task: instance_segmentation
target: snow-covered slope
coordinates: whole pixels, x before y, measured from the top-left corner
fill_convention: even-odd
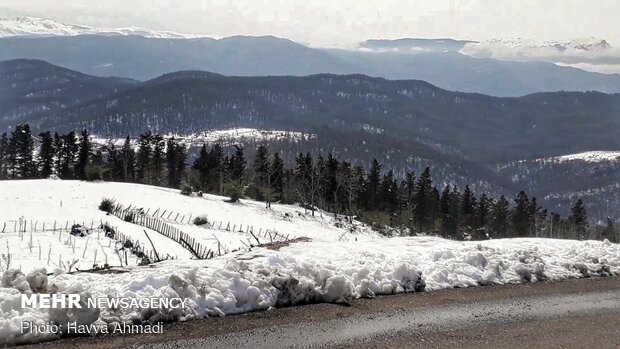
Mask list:
[[[106,220],[115,225],[120,224],[117,218],[105,215],[96,209],[102,197],[112,197],[125,205],[132,204],[150,211],[167,209],[185,215],[206,214],[211,222],[228,221],[259,227],[269,227],[289,236],[310,238],[268,247],[246,248],[207,260],[196,260],[180,254],[176,260],[165,261],[145,267],[131,266],[120,269],[121,273],[64,273],[58,269],[54,275],[45,276],[54,266],[47,265],[48,270],[30,271],[36,267],[45,267],[36,249],[40,232],[33,230],[33,252],[23,245],[22,238],[9,228],[0,234],[0,255],[6,255],[5,244],[22,243],[21,253],[32,265],[23,262],[24,272],[5,272],[0,285],[0,345],[35,342],[57,337],[53,333],[20,333],[21,322],[56,323],[68,315],[80,324],[112,327],[117,324],[165,321],[183,321],[212,316],[220,316],[307,302],[340,302],[351,298],[456,287],[554,280],[576,277],[620,274],[620,246],[609,242],[538,239],[512,239],[478,242],[455,242],[433,237],[382,238],[362,225],[348,226],[327,215],[311,217],[295,206],[273,205],[273,210],[266,210],[261,203],[245,200],[231,205],[218,196],[186,197],[174,190],[131,184],[44,180],[27,181],[0,181],[0,221],[35,220],[49,224],[53,221],[78,220]],[[30,293],[35,287],[42,292],[79,293],[100,297],[182,297],[191,300],[185,309],[102,309],[68,313],[21,307],[21,293]],[[196,236],[242,239],[247,238],[243,228],[239,232],[197,227],[165,214],[158,214],[179,228],[192,232]],[[179,249],[170,241],[154,241],[156,248],[165,251]],[[23,241],[29,241],[30,232],[27,226]],[[118,227],[129,231],[131,222]],[[91,244],[96,245],[97,239],[91,235]],[[83,255],[80,247],[74,255]]]
[[[573,161],[578,160],[587,162],[596,163],[606,161],[620,161],[620,151],[590,151],[586,152],[561,156],[554,158],[560,161]]]
[[[137,27],[133,26],[124,28],[98,28],[84,25],[66,24],[49,19],[25,16],[21,16],[13,19],[0,19],[0,37],[19,36],[65,36],[88,35],[100,34],[101,35],[132,35],[141,36],[149,38],[157,38],[180,39],[200,37],[205,37],[200,35],[183,34],[167,31],[161,31]]]
[[[190,252],[178,243],[150,229],[146,229],[154,244],[154,249],[147,238],[143,226],[126,222],[97,209],[103,198],[108,198],[125,207],[142,208],[150,216],[154,216],[188,234],[205,248],[224,253],[257,244],[256,237],[262,243],[278,240],[302,237],[324,241],[379,239],[378,235],[363,225],[351,226],[330,215],[318,213],[313,217],[298,206],[272,204],[272,210],[266,209],[264,203],[246,200],[233,204],[225,202],[226,198],[213,195],[198,197],[183,196],[176,190],[126,183],[102,183],[54,180],[26,180],[22,181],[0,181],[0,231],[4,228],[4,236],[9,244],[0,243],[0,254],[12,254],[12,267],[19,267],[26,272],[38,267],[45,267],[51,270],[64,267],[59,261],[66,265],[75,259],[79,261],[76,267],[83,270],[92,268],[94,260],[94,249],[100,246],[98,264],[103,265],[107,256],[107,263],[112,266],[120,266],[114,251],[114,243],[97,231],[87,238],[69,238],[68,231],[73,224],[82,224],[88,228],[96,228],[105,222],[132,240],[141,244],[146,251],[156,250],[161,256],[169,255],[177,259],[186,260],[192,257]],[[193,217],[206,217],[210,224],[201,226],[192,225]],[[20,225],[25,232],[19,233]]]
[[[223,145],[227,145],[239,143],[246,141],[256,141],[254,142],[282,140],[286,139],[296,141],[308,140],[316,137],[316,135],[301,132],[277,130],[265,130],[250,128],[232,128],[228,129],[210,130],[204,132],[187,135],[169,134],[163,136],[166,140],[173,137],[180,143],[189,147],[196,146],[201,146],[204,144],[219,143]],[[114,144],[116,146],[121,146],[125,143],[125,138],[108,138],[97,136],[91,136],[93,143],[100,145]],[[132,139],[132,146],[137,147],[138,140]]]

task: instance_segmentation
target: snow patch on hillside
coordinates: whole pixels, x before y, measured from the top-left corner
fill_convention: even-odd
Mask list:
[[[281,140],[286,139],[296,141],[301,141],[317,137],[317,135],[294,131],[272,130],[263,130],[251,128],[229,128],[231,129],[211,130],[188,135],[168,134],[163,136],[165,140],[169,139],[173,137],[180,143],[189,147],[194,146],[201,146],[206,143],[207,144],[219,143],[225,145],[239,144],[245,141],[264,141]],[[91,138],[93,142],[100,145],[113,144],[116,146],[121,146],[125,143],[125,138],[108,138],[96,135]],[[131,142],[134,147],[137,147],[137,139],[133,138]]]
[[[206,35],[188,34],[183,34],[167,31],[154,30],[135,26],[122,28],[98,28],[84,25],[66,24],[50,19],[25,16],[21,16],[13,19],[0,19],[0,37],[21,36],[66,36],[89,35],[120,35],[125,36],[134,35],[149,38],[180,39],[207,37]]]
[[[561,156],[554,158],[560,161],[576,161],[576,160],[588,162],[595,163],[606,161],[620,161],[620,151],[590,151],[586,152]]]

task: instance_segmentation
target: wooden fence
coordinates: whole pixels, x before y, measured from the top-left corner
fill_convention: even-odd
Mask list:
[[[123,220],[136,224],[157,232],[180,244],[184,248],[191,252],[194,257],[198,259],[208,259],[214,257],[214,251],[206,248],[186,233],[166,222],[162,219],[148,215],[140,209],[132,209],[131,206],[125,209],[122,205],[118,204],[113,207],[111,214]]]

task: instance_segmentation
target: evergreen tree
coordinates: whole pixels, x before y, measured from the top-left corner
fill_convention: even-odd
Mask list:
[[[23,124],[17,126],[11,135],[11,139],[9,143],[9,164],[12,169],[12,178],[23,178],[21,179],[34,178],[36,175],[36,166],[34,160],[34,143],[30,129],[29,124]]]
[[[122,181],[133,181],[135,177],[135,169],[136,155],[131,143],[131,140],[129,136],[127,136],[124,143],[119,155],[119,159],[122,165]]]
[[[491,214],[490,226],[491,230],[489,236],[496,238],[502,238],[507,237],[508,232],[509,220],[509,203],[503,195],[502,195],[493,206]]]
[[[240,146],[234,145],[235,151],[233,155],[231,156],[229,166],[230,179],[234,181],[241,181],[247,164],[244,155],[244,148]]]
[[[414,196],[414,207],[413,209],[414,219],[420,231],[424,231],[431,226],[432,202],[431,200],[433,187],[430,172],[430,168],[427,166],[420,176],[416,185],[416,192]]]
[[[512,213],[512,228],[514,236],[525,237],[529,235],[531,218],[531,211],[529,198],[525,192],[521,190],[515,200],[515,206]]]
[[[488,199],[487,194],[482,194],[477,204],[475,209],[474,230],[474,237],[479,240],[487,238],[486,226],[488,222],[488,218],[490,213],[490,207],[492,204],[492,200]]]
[[[63,177],[61,175],[62,163],[63,159],[62,158],[64,142],[62,137],[56,132],[54,132],[53,139],[53,147],[55,150],[54,162],[54,166],[56,173],[59,177]]]
[[[107,154],[107,163],[109,180],[114,181],[119,181],[124,180],[124,172],[123,162],[121,158],[121,153],[116,147],[113,142],[109,142],[104,149]]]
[[[59,176],[64,179],[69,179],[74,178],[75,170],[75,161],[78,150],[77,138],[74,131],[72,131],[67,134],[60,137],[61,141],[61,146],[59,154],[60,167],[59,172]]]
[[[461,196],[462,197],[461,201],[462,205],[461,209],[462,215],[462,221],[463,227],[468,234],[473,234],[476,227],[476,219],[475,215],[476,201],[474,194],[469,185],[466,185],[464,190]]]
[[[136,156],[136,179],[140,182],[150,184],[150,182],[153,177],[151,173],[152,167],[153,169],[152,162],[153,154],[152,141],[153,137],[152,133],[149,131],[139,136],[138,145],[138,150]]]
[[[6,132],[0,136],[0,180],[8,179],[9,167],[9,159],[8,155],[9,151],[9,141]]]
[[[43,178],[48,178],[53,174],[54,168],[54,157],[56,150],[54,147],[54,140],[50,132],[48,131],[39,134],[41,142],[39,150],[38,160],[38,164],[39,176]]]
[[[365,188],[364,189],[364,207],[369,210],[375,210],[379,209],[380,202],[379,197],[379,190],[381,178],[381,169],[382,167],[376,159],[373,159],[371,167],[368,173],[368,176]]]
[[[335,159],[331,153],[329,153],[326,163],[326,173],[324,193],[324,201],[327,202],[327,206],[328,210],[337,213],[338,197],[339,191],[342,184],[340,176],[340,166],[339,161]]]
[[[405,190],[405,209],[412,209],[413,205],[415,190],[416,178],[415,173],[412,171],[406,173],[404,184]]]
[[[255,156],[253,165],[254,179],[254,185],[256,189],[256,197],[258,200],[262,200],[264,195],[266,195],[265,191],[272,189],[267,186],[271,179],[270,174],[271,165],[269,157],[269,153],[266,145],[262,144],[257,149]]]
[[[576,239],[583,240],[587,238],[587,233],[588,225],[586,208],[585,207],[582,199],[578,199],[574,206],[573,206],[571,210],[571,214],[569,218],[569,222],[571,223]]]
[[[181,183],[182,176],[185,169],[186,155],[186,149],[185,145],[179,144],[173,136],[167,141],[166,148],[166,153],[167,185],[172,188],[179,188]]]
[[[277,198],[281,197],[283,192],[284,186],[285,175],[284,174],[284,162],[280,153],[276,152],[273,157],[272,166],[272,176],[271,180],[273,184],[274,193]]]
[[[82,180],[86,179],[86,169],[89,164],[90,159],[92,151],[92,145],[89,132],[86,130],[82,130],[80,137],[78,152],[78,157],[77,161],[75,165],[75,177]]]
[[[440,197],[440,210],[442,226],[442,236],[447,239],[456,235],[456,223],[451,213],[451,185],[446,185]]]
[[[200,189],[203,190],[207,190],[208,176],[208,164],[207,166],[209,152],[208,151],[206,144],[203,144],[196,159],[195,159],[193,164],[192,169],[198,172],[199,181]]]
[[[150,170],[151,176],[150,183],[154,185],[163,185],[164,183],[165,152],[165,142],[160,134],[156,134],[151,138],[152,142],[152,149],[151,172]]]
[[[383,210],[389,213],[394,213],[398,211],[399,205],[398,191],[398,187],[397,183],[394,178],[393,171],[391,170],[386,173],[383,177],[380,187],[380,194],[382,205]]]

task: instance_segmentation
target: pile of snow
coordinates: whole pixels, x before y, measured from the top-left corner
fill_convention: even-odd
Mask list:
[[[181,246],[154,231],[148,231],[158,252],[176,255],[177,259],[145,266],[128,266],[112,269],[121,273],[90,272],[70,273],[38,259],[37,239],[44,245],[58,238],[58,232],[35,231],[15,234],[10,223],[0,235],[0,255],[4,253],[3,246],[8,242],[12,251],[20,250],[16,259],[22,261],[3,271],[0,287],[0,345],[36,342],[55,338],[56,334],[36,333],[21,334],[21,323],[25,321],[61,323],[69,318],[81,324],[113,327],[120,323],[135,324],[164,321],[183,321],[267,309],[274,307],[313,302],[343,302],[355,298],[397,293],[427,291],[456,287],[527,282],[620,274],[620,245],[608,242],[541,239],[507,239],[479,242],[458,242],[432,237],[383,238],[363,225],[347,225],[326,214],[312,217],[296,206],[274,204],[270,210],[265,209],[263,203],[246,200],[231,205],[219,196],[187,197],[174,190],[134,184],[46,180],[0,181],[0,222],[13,220],[19,226],[34,220],[46,224],[46,231],[53,221],[75,221],[89,228],[89,221],[101,220],[145,242],[143,228],[102,212],[97,209],[102,197],[109,197],[126,206],[140,207],[151,216],[155,215],[203,242],[218,240],[229,249],[227,253],[208,260],[196,260]],[[76,293],[93,297],[169,298],[180,297],[190,299],[189,306],[183,309],[100,309],[72,312],[21,307],[21,294],[40,293]],[[268,228],[290,238],[303,237],[292,243],[266,247],[244,247],[252,238],[243,229],[223,230],[218,225],[228,221],[247,226]],[[94,232],[84,238],[64,233],[79,243],[65,245],[62,253],[88,256],[86,263],[92,263],[92,252],[86,248],[106,249],[104,235],[97,240]],[[207,215],[208,224],[199,227],[189,223],[189,216]],[[187,218],[174,220],[178,212]],[[115,252],[111,250],[104,251],[112,256]],[[27,245],[31,239],[33,252]]]
[[[157,264],[153,267],[136,267],[123,274],[62,274],[44,278],[45,271],[35,271],[27,275],[11,272],[5,274],[0,294],[0,344],[28,343],[54,338],[47,334],[20,334],[21,321],[56,322],[67,317],[66,313],[20,307],[20,294],[53,289],[60,293],[78,293],[95,296],[130,297],[183,297],[192,300],[186,309],[99,309],[95,317],[91,312],[78,318],[78,323],[114,326],[121,322],[136,323],[166,321],[182,321],[268,309],[272,307],[312,302],[340,302],[361,297],[457,287],[555,280],[588,276],[620,274],[620,245],[604,242],[587,241],[583,242],[546,239],[510,239],[480,242],[458,242],[426,237],[383,239],[379,242],[361,241],[337,242],[315,241],[292,244],[277,251],[258,248],[205,261],[169,261]]]

